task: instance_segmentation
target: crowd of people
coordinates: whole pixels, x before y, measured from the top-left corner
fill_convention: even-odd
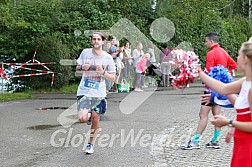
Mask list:
[[[247,167],[252,167],[252,118],[251,114],[252,104],[252,91],[251,87],[252,73],[252,41],[250,40],[242,44],[237,57],[237,64],[231,57],[218,43],[219,38],[217,33],[211,32],[205,35],[205,44],[209,51],[206,56],[206,67],[204,71],[199,68],[199,77],[205,85],[201,106],[199,114],[200,118],[197,129],[192,139],[180,148],[187,150],[200,148],[199,142],[208,122],[208,115],[211,110],[214,116],[211,122],[215,127],[213,138],[206,145],[205,147],[219,149],[220,145],[219,141],[220,137],[220,128],[227,125],[233,128],[228,133],[226,137],[226,142],[230,142],[231,138],[234,137],[234,144],[233,155],[231,163],[232,167],[242,166]],[[109,42],[106,50],[104,49],[105,37],[102,33],[97,32],[92,34],[91,39],[92,48],[84,49],[77,61],[76,70],[82,72],[82,78],[77,91],[77,108],[80,122],[91,122],[91,133],[89,142],[86,148],[86,153],[91,155],[94,151],[93,146],[99,125],[100,114],[105,114],[107,103],[106,98],[107,94],[106,91],[116,91],[116,84],[121,82],[122,78],[129,79],[132,71],[134,72],[134,77],[132,84],[134,91],[139,92],[143,91],[146,69],[150,75],[155,71],[157,61],[154,52],[154,48],[152,43],[148,44],[146,53],[143,50],[143,45],[139,42],[134,50],[132,50],[130,42],[126,41],[124,45],[120,45],[118,41],[114,38]],[[221,65],[229,69],[232,74],[237,68],[245,76],[237,81],[226,84],[216,80],[207,75],[213,66]],[[234,106],[237,113],[237,120],[231,120],[221,116],[221,106],[210,99],[212,91],[225,95]],[[172,68],[169,63],[171,59],[167,45],[165,44],[159,58],[160,68],[163,79],[168,76],[165,80],[169,82],[169,73]],[[155,84],[152,76],[148,77],[149,85]]]
[[[159,56],[155,56],[154,47],[153,43],[149,42],[146,47],[145,51],[144,51],[142,42],[138,42],[134,49],[133,47],[132,49],[130,41],[126,41],[121,44],[117,39],[113,36],[111,40],[107,40],[105,45],[104,50],[112,56],[116,69],[116,79],[114,82],[106,81],[107,89],[107,93],[117,93],[118,91],[117,84],[127,81],[127,82],[132,81],[130,84],[132,90],[139,92],[143,91],[142,87],[143,88],[150,86],[160,86],[154,77],[159,75],[160,78],[157,80],[163,80],[170,72],[169,60],[171,60],[170,54],[169,56],[170,51],[167,46],[167,44],[164,44],[164,49],[161,51]],[[163,84],[163,86],[167,86],[170,84]],[[146,78],[148,74],[148,81]],[[165,83],[169,82],[169,78],[167,82]],[[157,63],[157,59],[159,60]]]

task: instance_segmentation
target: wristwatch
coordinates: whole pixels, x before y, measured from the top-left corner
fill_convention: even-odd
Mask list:
[[[233,127],[233,123],[232,125],[233,121],[234,120],[230,120],[228,124],[229,127]]]

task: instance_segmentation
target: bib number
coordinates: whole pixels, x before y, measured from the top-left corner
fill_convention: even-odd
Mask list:
[[[99,84],[101,83],[93,80],[87,79],[84,81],[84,87],[85,87],[98,90],[99,88]]]

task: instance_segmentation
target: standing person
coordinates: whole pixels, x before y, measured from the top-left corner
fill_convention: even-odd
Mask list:
[[[168,46],[165,42],[162,47],[163,47],[163,48],[160,53],[159,64],[160,62],[162,76],[163,84],[163,86],[167,87],[169,84],[169,75],[171,70],[171,66],[169,62],[172,58],[170,54],[168,53],[172,52],[168,49]]]
[[[224,117],[220,115],[215,115],[211,122],[214,125],[220,127],[227,126],[227,125],[234,128],[234,134],[232,128],[228,133],[226,137],[226,142],[230,142],[230,137],[234,136],[233,157],[232,155],[231,167],[252,167],[252,153],[251,155],[252,147],[252,113],[251,115],[252,107],[252,90],[251,86],[252,82],[252,42],[246,42],[242,44],[242,45],[239,51],[239,55],[237,59],[238,70],[246,76],[232,83],[225,84],[214,79],[208,76],[204,72],[200,72],[200,76],[201,80],[205,83],[212,89],[218,93],[228,95],[230,102],[234,104],[234,108],[236,109],[237,115],[236,120],[231,120]],[[240,95],[237,98],[237,93]]]
[[[114,63],[114,64],[116,68],[116,77],[117,79],[119,72],[118,74],[117,60],[119,52],[119,44],[116,38],[117,37],[112,37],[111,43],[110,46],[109,51],[108,53],[112,56]],[[116,84],[117,83],[113,82],[106,80],[106,84],[109,91],[107,92],[116,93],[118,92],[116,85]]]
[[[132,64],[132,60],[131,51],[130,45],[131,45],[129,41],[126,41],[124,45],[123,60],[124,65],[123,72],[123,76],[127,81],[129,76],[130,76],[130,72],[131,68],[130,68]]]
[[[155,86],[155,79],[153,78],[155,74],[154,70],[152,69],[157,69],[155,65],[156,65],[156,59],[154,51],[154,47],[153,43],[150,43],[148,44],[147,53],[151,54],[150,55],[150,65],[148,67],[148,76],[149,86]]]
[[[98,32],[92,34],[91,40],[92,48],[88,48],[83,50],[78,59],[77,62],[76,70],[82,72],[82,78],[79,85],[77,92],[77,109],[80,122],[87,122],[91,118],[92,123],[89,142],[86,148],[86,153],[91,155],[94,151],[93,146],[95,139],[96,134],[98,133],[100,117],[100,114],[104,114],[106,110],[106,88],[105,79],[111,81],[115,81],[115,68],[114,63],[112,58],[109,54],[102,50],[102,47],[104,43],[105,39],[104,35]]]
[[[147,62],[150,58],[150,54],[149,53],[145,53],[147,54],[144,54],[143,58],[140,60],[136,67],[136,85],[134,91],[140,92],[144,91],[140,88],[142,87],[141,80],[142,76],[145,75],[146,66]]]
[[[132,87],[135,88],[136,84],[136,78],[137,80],[136,71],[136,67],[139,62],[142,58],[142,57],[144,54],[143,49],[142,51],[143,47],[142,43],[138,43],[137,46],[137,48],[133,50],[133,60],[134,74],[134,78],[132,83]]]
[[[124,69],[124,65],[122,61],[123,59],[124,46],[120,46],[119,41],[117,41],[119,47],[118,49],[117,60],[116,64],[117,70],[116,68],[117,73],[115,81],[115,87],[114,89],[118,91],[117,88],[117,84],[121,83],[122,79],[122,70]]]
[[[228,68],[231,73],[235,70],[236,70],[237,66],[235,62],[223,48],[222,49],[218,43],[219,39],[217,33],[211,32],[206,34],[205,39],[205,43],[206,47],[210,49],[206,56],[206,70],[204,70],[208,73],[210,72],[210,68],[218,65],[222,65],[223,67]],[[199,141],[207,125],[208,121],[208,117],[210,110],[212,110],[212,114],[215,115],[219,115],[221,111],[221,107],[212,103],[202,103],[201,106],[199,114],[200,119],[198,125],[197,129],[194,136],[192,138],[187,144],[182,146],[182,149],[198,149],[200,148]],[[216,149],[220,148],[219,141],[220,133],[220,129],[219,127],[215,127],[214,133],[213,137],[210,142],[206,144],[207,149],[208,148],[216,148]],[[212,91],[207,87],[205,87],[205,88],[204,94],[208,94]]]
[[[159,63],[162,64],[165,59],[165,61],[166,62],[170,60],[166,60],[167,58],[164,57],[168,56],[171,51],[168,49],[168,47],[167,43],[164,43],[162,46],[163,49],[161,51],[159,57]]]

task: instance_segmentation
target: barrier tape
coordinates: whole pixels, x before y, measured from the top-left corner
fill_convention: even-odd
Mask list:
[[[41,63],[39,61],[36,63],[27,63],[29,62],[23,63],[3,63],[3,64],[11,66],[20,66],[23,67],[21,66],[32,65],[43,65],[41,66],[48,64],[57,64],[55,62],[51,62]]]
[[[2,63],[2,68],[0,68],[0,77],[4,79],[12,78],[25,77],[39,76],[43,75],[52,74],[51,86],[53,86],[54,81],[55,77],[55,72],[53,72],[45,65],[50,64],[57,64],[54,62],[48,62],[42,63],[35,59],[35,58],[38,48],[36,48],[32,59],[27,61],[28,62],[22,63]],[[11,75],[7,75],[4,71],[4,65],[13,66],[14,66],[14,74],[15,70],[22,69],[30,71],[35,71],[39,73],[27,74]],[[31,65],[40,65],[46,69],[47,71],[37,69],[33,68],[28,68],[23,66],[29,66]]]

